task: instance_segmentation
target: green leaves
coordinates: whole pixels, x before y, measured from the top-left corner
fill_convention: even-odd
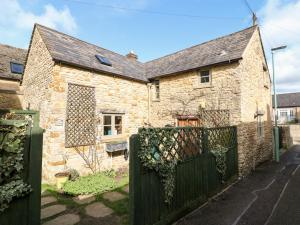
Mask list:
[[[3,212],[5,209],[9,207],[9,203],[16,197],[21,197],[31,192],[31,188],[30,185],[26,184],[21,180],[20,179],[18,180],[12,181],[6,184],[1,186],[0,191],[0,212]]]
[[[164,187],[165,203],[170,204],[172,200],[174,194],[175,186],[175,177],[176,167],[179,161],[180,161],[178,157],[174,156],[166,156],[166,155],[174,144],[174,138],[175,130],[169,130],[169,133],[163,139],[163,145],[159,143],[157,135],[160,131],[159,127],[156,130],[142,129],[141,128],[139,132],[140,136],[141,148],[138,154],[144,167],[150,169],[155,170],[158,174]]]
[[[219,173],[221,174],[222,182],[224,182],[226,174],[227,167],[226,164],[226,153],[227,153],[229,149],[224,147],[221,145],[216,145],[211,151],[211,153],[215,156],[216,162],[216,168],[218,172]]]
[[[5,209],[9,207],[9,203],[15,198],[21,197],[27,195],[31,190],[30,185],[24,183],[21,178],[21,174],[24,167],[23,163],[23,156],[24,146],[26,135],[27,121],[18,121],[6,120],[0,119],[0,212],[4,211]]]

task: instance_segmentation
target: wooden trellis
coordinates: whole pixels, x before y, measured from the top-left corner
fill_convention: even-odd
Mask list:
[[[67,147],[86,146],[95,144],[96,135],[95,113],[96,105],[95,92],[95,88],[93,87],[86,86],[74,84],[68,84],[67,114],[67,117],[65,129],[65,146]]]

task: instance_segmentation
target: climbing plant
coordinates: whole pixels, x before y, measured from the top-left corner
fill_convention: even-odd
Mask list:
[[[22,171],[24,167],[23,155],[26,135],[26,129],[28,125],[28,121],[24,120],[16,121],[0,119],[0,212],[1,212],[8,208],[13,199],[27,195],[31,191],[31,187],[23,181],[22,176]]]
[[[216,160],[216,169],[221,176],[222,183],[223,182],[225,181],[226,172],[227,168],[226,163],[226,153],[228,152],[229,148],[227,148],[221,145],[217,145],[212,149],[210,151],[214,156]]]
[[[139,130],[141,146],[141,148],[138,154],[143,166],[149,169],[156,171],[161,179],[164,188],[165,200],[166,204],[170,204],[172,199],[175,188],[175,178],[176,166],[180,160],[179,156],[175,150],[171,148],[174,146],[175,141],[174,137],[178,131],[172,129],[166,130],[157,128],[154,130],[144,128]],[[162,142],[161,140],[161,136],[163,136]],[[162,132],[165,135],[161,135]]]

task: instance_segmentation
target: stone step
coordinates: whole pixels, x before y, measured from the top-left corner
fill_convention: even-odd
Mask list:
[[[58,214],[66,210],[66,206],[64,205],[56,204],[58,205],[54,205],[41,209],[41,219],[44,219]]]
[[[80,221],[80,217],[78,215],[74,214],[64,214],[66,215],[62,215],[58,217],[56,217],[56,218],[45,223],[42,224],[44,225],[72,225],[76,224]]]

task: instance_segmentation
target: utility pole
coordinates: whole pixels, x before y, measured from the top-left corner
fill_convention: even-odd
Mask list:
[[[277,101],[276,90],[275,73],[274,56],[274,52],[278,50],[284,49],[288,46],[281,46],[279,47],[273,48],[271,49],[272,57],[273,82],[273,87],[274,105],[275,116],[274,137],[274,148],[275,158],[276,162],[279,162],[279,130],[277,121],[278,117],[277,108]]]
[[[257,17],[255,13],[253,11],[252,14],[252,18],[253,26],[257,25]]]

